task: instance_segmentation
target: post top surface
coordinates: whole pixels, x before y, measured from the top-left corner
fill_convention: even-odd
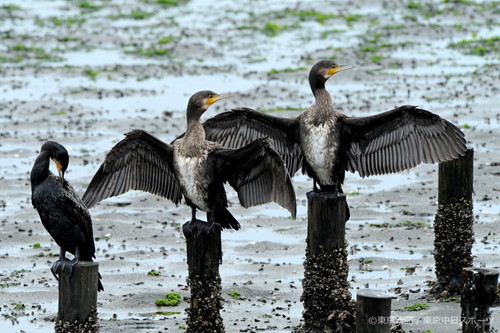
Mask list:
[[[383,292],[379,290],[369,289],[365,289],[357,291],[357,295],[363,297],[375,298],[384,299],[395,299],[396,295]]]
[[[494,269],[490,269],[473,267],[466,267],[462,269],[465,271],[469,271],[475,273],[481,273],[484,275],[499,275],[499,271]]]
[[[98,266],[98,262],[90,261],[78,261],[76,265],[75,266],[75,267],[78,266],[90,267],[94,266]]]

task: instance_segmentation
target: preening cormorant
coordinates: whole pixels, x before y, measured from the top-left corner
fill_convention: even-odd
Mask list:
[[[214,222],[218,223],[224,228],[240,229],[240,225],[227,209],[227,199],[223,185],[226,181],[237,191],[240,203],[244,207],[253,206],[273,201],[290,211],[294,219],[296,215],[295,193],[288,173],[280,156],[271,147],[271,140],[267,138],[252,140],[238,149],[229,149],[205,139],[205,132],[200,122],[200,118],[210,105],[227,96],[221,96],[211,91],[201,91],[194,94],[189,100],[187,107],[187,129],[184,136],[170,144],[164,143],[143,130],[133,130],[125,134],[126,137],[111,149],[90,183],[83,197],[83,201],[89,208],[104,199],[121,194],[131,189],[146,191],[169,199],[178,204],[183,196],[192,210],[192,220],[183,227],[184,234],[189,237],[195,228],[208,233]],[[206,212],[208,223],[196,220],[196,208]]]
[[[466,152],[466,143],[463,133],[451,123],[435,114],[414,106],[401,106],[389,111],[366,117],[349,117],[335,110],[332,98],[325,88],[325,83],[332,75],[354,66],[340,65],[330,60],[321,60],[313,66],[309,74],[309,83],[315,98],[315,103],[295,118],[281,118],[262,113],[246,108],[240,108],[219,114],[203,123],[207,139],[218,142],[227,147],[236,148],[260,137],[269,137],[273,139],[273,146],[285,161],[290,174],[294,175],[299,167],[313,179],[315,191],[342,192],[341,186],[344,180],[345,171],[358,172],[361,177],[398,172],[416,166],[422,162],[429,163],[441,162],[457,158]]]
[[[90,261],[95,257],[95,247],[93,235],[91,216],[82,201],[76,194],[72,186],[63,177],[69,163],[69,156],[67,150],[59,143],[52,141],[48,141],[42,145],[40,153],[35,162],[31,172],[32,204],[39,214],[42,223],[54,240],[60,247],[60,257],[50,268],[57,280],[59,270],[61,269],[71,274],[73,267],[79,260]],[[49,169],[51,158],[55,163],[60,177],[54,175]],[[74,255],[74,259],[70,260],[65,257],[66,250]],[[98,288],[99,292],[103,290],[99,275]]]

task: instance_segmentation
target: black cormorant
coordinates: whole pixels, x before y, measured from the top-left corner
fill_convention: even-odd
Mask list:
[[[35,162],[31,172],[32,204],[39,214],[42,223],[54,240],[60,247],[60,257],[50,268],[57,280],[59,270],[61,269],[71,274],[73,267],[79,260],[90,261],[95,257],[95,246],[94,242],[91,217],[87,209],[70,184],[63,177],[69,163],[68,151],[59,143],[52,141],[48,141],[42,145],[40,153]],[[59,178],[49,170],[50,159],[54,160],[59,174]],[[74,255],[74,259],[70,260],[65,257],[66,250]],[[98,288],[99,292],[103,290],[99,275]]]
[[[236,148],[260,137],[269,137],[273,139],[275,148],[285,161],[291,177],[302,165],[302,171],[312,177],[314,190],[336,193],[342,192],[341,186],[344,180],[345,171],[358,172],[361,177],[398,172],[415,166],[423,162],[428,163],[441,162],[457,158],[466,152],[466,143],[463,133],[453,124],[433,113],[413,106],[401,106],[389,111],[366,117],[349,117],[335,110],[332,98],[325,88],[325,82],[334,74],[354,66],[346,65],[339,65],[330,60],[321,60],[313,66],[309,74],[309,83],[315,98],[315,103],[295,118],[281,118],[262,113],[246,108],[240,108],[219,114],[203,123],[207,139],[218,142],[227,147]]]
[[[229,149],[205,139],[205,132],[200,122],[200,118],[210,105],[227,96],[221,96],[211,91],[200,91],[190,98],[187,107],[187,129],[184,136],[175,140],[172,144],[167,144],[157,139],[143,130],[133,130],[125,134],[125,138],[113,147],[94,176],[83,197],[83,202],[90,208],[103,199],[124,193],[131,189],[146,191],[169,199],[178,204],[183,196],[192,210],[192,220],[183,226],[185,236],[190,236],[195,228],[207,233],[215,221],[225,228],[239,229],[240,225],[227,209],[227,199],[223,185],[226,181],[237,191],[240,203],[244,208],[273,201],[290,211],[294,219],[296,215],[295,193],[289,176],[282,159],[271,147],[271,140],[267,138],[259,138],[238,149]],[[206,212],[208,223],[196,220],[196,208]]]

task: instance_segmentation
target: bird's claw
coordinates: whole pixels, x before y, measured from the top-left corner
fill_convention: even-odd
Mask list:
[[[60,259],[58,260],[52,265],[51,270],[52,273],[56,279],[57,280],[59,280],[59,275],[61,271],[66,273],[67,275],[71,277],[72,275],[74,265],[79,261],[76,258],[72,260],[66,259]]]
[[[327,202],[331,204],[336,204],[337,201],[339,197],[339,192],[337,191],[333,191],[331,192],[321,192],[324,197],[325,197]]]
[[[59,280],[58,274],[59,270],[58,261],[54,263],[51,267],[51,271],[56,280]]]
[[[325,197],[326,201],[330,203],[335,203],[337,199],[338,201],[339,196],[339,192],[335,189],[330,190],[326,190],[315,188],[314,187],[313,191],[307,193],[308,196],[315,194]]]

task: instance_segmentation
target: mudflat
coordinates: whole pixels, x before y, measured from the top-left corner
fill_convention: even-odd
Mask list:
[[[285,117],[293,117],[315,101],[307,83],[308,70],[318,59],[333,58],[339,63],[357,65],[354,69],[337,74],[326,83],[338,109],[350,116],[368,116],[405,104],[416,105],[444,117],[462,129],[474,154],[474,266],[490,268],[500,267],[499,247],[500,111],[498,104],[499,4],[495,2],[455,1],[402,2],[398,1],[311,1],[188,1],[43,1],[30,2],[0,1],[0,175],[2,194],[0,201],[0,331],[5,332],[53,332],[57,306],[57,282],[49,271],[60,251],[41,224],[37,212],[31,207],[29,173],[43,141],[56,140],[70,152],[70,164],[66,176],[81,196],[109,149],[130,129],[141,128],[168,143],[184,131],[187,100],[195,91],[207,89],[236,95],[210,107],[203,119],[234,107],[243,106]],[[356,174],[347,174],[344,189],[352,212],[347,228],[350,291],[354,298],[359,289],[370,288],[394,294],[393,315],[406,332],[456,332],[460,327],[460,305],[454,298],[439,301],[428,296],[429,281],[435,281],[433,253],[433,222],[437,207],[437,165],[422,165],[403,173],[362,179]],[[99,265],[105,291],[98,294],[98,316],[102,332],[183,332],[188,302],[186,251],[181,225],[191,218],[189,208],[143,192],[131,192],[102,202],[91,209]],[[225,301],[222,315],[227,332],[289,332],[301,324],[303,267],[307,225],[306,192],[312,189],[312,181],[299,173],[293,179],[297,195],[298,217],[294,220],[276,204],[242,209],[234,192],[228,187],[229,209],[242,225],[241,231],[222,231],[223,261],[220,270]],[[157,307],[154,302],[171,292],[181,294],[181,303],[172,307]],[[492,327],[500,327],[499,308],[493,308]],[[404,307],[425,303],[429,308],[410,312]]]

